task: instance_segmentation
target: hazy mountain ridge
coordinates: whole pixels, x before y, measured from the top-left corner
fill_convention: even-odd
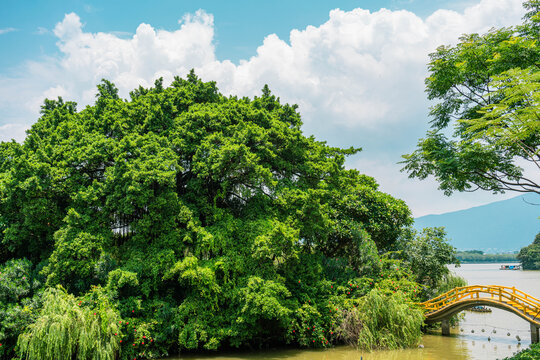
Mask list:
[[[540,197],[529,194],[463,210],[436,215],[427,215],[415,219],[414,227],[419,230],[425,227],[445,226],[451,244],[459,250],[471,250],[475,249],[490,253],[516,251],[532,242],[535,236],[540,230],[540,205],[533,205],[529,203],[540,204]]]

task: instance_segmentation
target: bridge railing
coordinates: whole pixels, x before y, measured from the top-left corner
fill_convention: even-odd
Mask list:
[[[418,304],[422,307],[429,313],[435,312],[447,306],[464,300],[477,299],[490,299],[497,302],[506,304],[522,311],[526,315],[535,318],[540,316],[540,300],[513,287],[509,287],[492,285],[487,286],[479,285],[474,285],[470,286],[458,287],[425,302]]]

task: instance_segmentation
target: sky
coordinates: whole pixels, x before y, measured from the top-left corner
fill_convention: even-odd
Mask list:
[[[78,103],[79,109],[94,103],[97,85],[103,77],[116,84],[124,98],[137,86],[151,86],[156,78],[163,77],[167,85],[175,75],[183,77],[193,68],[204,81],[215,81],[224,95],[259,96],[265,83],[283,102],[299,104],[305,135],[312,135],[332,146],[361,147],[363,151],[347,160],[347,165],[375,178],[383,191],[406,201],[415,217],[463,209],[516,196],[512,193],[494,195],[486,192],[462,193],[445,196],[433,179],[424,180],[410,179],[400,171],[401,155],[412,152],[419,138],[424,136],[428,128],[430,103],[426,98],[424,84],[429,56],[438,46],[455,44],[463,33],[483,33],[492,28],[519,24],[524,13],[520,0],[343,0],[321,1],[314,0],[234,1],[211,0],[189,1],[172,0],[162,1],[25,1],[3,0],[0,24],[0,141],[23,141],[27,130],[38,119],[40,106],[45,98],[53,99],[59,96]]]

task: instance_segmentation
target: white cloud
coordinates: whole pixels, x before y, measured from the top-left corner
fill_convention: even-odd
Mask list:
[[[29,129],[29,126],[17,123],[5,124],[7,125],[0,126],[0,141],[8,142],[14,140],[18,142],[22,142],[26,136],[25,131]]]
[[[107,33],[84,33],[80,19],[75,13],[67,14],[62,22],[56,25],[54,33],[59,39],[58,46],[63,55],[61,61],[57,64],[60,80],[55,86],[60,84],[73,96],[85,104],[93,101],[95,85],[103,78],[111,80],[121,89],[124,96],[131,90],[139,85],[150,86],[157,77],[164,75],[169,82],[175,74],[185,74],[190,68],[215,61],[213,41],[213,16],[199,10],[195,15],[186,15],[181,22],[180,29],[174,31],[156,30],[151,25],[143,23],[138,26],[134,35],[128,39]]]
[[[133,33],[125,31],[111,31],[110,34],[116,36],[120,38],[125,38],[123,39],[133,36]]]
[[[213,16],[201,10],[183,17],[175,31],[158,30],[149,24],[140,24],[133,35],[127,37],[112,33],[85,33],[79,16],[71,12],[53,29],[62,56],[24,65],[24,75],[17,78],[0,77],[0,116],[0,121],[13,127],[13,118],[4,114],[15,114],[17,108],[27,110],[28,118],[25,124],[35,121],[43,98],[60,96],[84,105],[94,102],[95,85],[104,77],[115,83],[124,97],[137,85],[150,86],[156,78],[163,76],[167,84],[176,75],[184,76],[192,67],[204,80],[216,80],[222,93],[249,97],[258,94],[265,83],[284,101],[299,104],[307,133],[329,141],[332,145],[363,146],[371,161],[362,163],[361,170],[380,174],[379,181],[386,184],[384,191],[406,193],[407,185],[394,184],[385,178],[399,178],[396,165],[387,165],[387,174],[374,164],[400,161],[399,155],[412,150],[417,138],[422,136],[427,126],[426,114],[428,105],[424,92],[424,81],[429,53],[441,44],[454,43],[461,34],[486,31],[493,27],[507,26],[520,23],[523,12],[520,0],[483,0],[461,12],[438,10],[425,20],[408,11],[392,11],[384,9],[373,13],[359,8],[351,11],[333,10],[324,24],[291,31],[287,42],[273,34],[267,36],[251,58],[235,64],[228,60],[220,61],[215,57]],[[431,202],[424,197],[423,204],[413,205],[419,209]],[[19,131],[3,125],[1,132]],[[405,198],[409,203],[417,201]]]
[[[17,31],[17,29],[12,27],[10,27],[6,28],[0,29],[0,35],[5,34],[11,32]]]

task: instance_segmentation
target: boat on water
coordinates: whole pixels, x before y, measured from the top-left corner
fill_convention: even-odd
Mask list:
[[[500,266],[500,270],[521,270],[521,265],[519,264],[517,265],[502,265]]]
[[[478,312],[491,312],[493,311],[489,308],[485,306],[474,306],[468,309],[469,311]]]

